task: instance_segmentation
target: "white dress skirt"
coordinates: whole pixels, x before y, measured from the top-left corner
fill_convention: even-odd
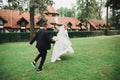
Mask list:
[[[51,62],[55,62],[62,54],[66,53],[70,53],[70,54],[74,53],[74,51],[72,47],[72,45],[69,39],[68,35],[67,30],[64,29],[64,26],[62,26],[59,31],[55,39],[56,39],[56,43],[54,45],[53,52],[52,53]]]

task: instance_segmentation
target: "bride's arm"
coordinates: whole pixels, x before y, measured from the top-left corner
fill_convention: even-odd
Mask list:
[[[55,29],[59,31],[61,29],[57,26],[55,26]]]
[[[66,30],[65,29],[66,37],[69,39],[68,31]]]

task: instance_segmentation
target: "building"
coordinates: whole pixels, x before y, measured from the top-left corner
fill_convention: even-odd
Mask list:
[[[106,22],[107,21],[94,19],[89,19],[87,22],[87,30],[90,31],[98,30],[105,29],[115,29],[115,27],[110,26],[110,23],[107,27]]]
[[[23,12],[23,13],[18,11],[10,10],[5,10],[1,9],[0,12],[0,32],[29,32],[30,30],[30,23],[29,12]],[[62,25],[67,25],[68,29],[68,30],[72,31],[73,30],[79,31],[77,30],[86,30],[86,28],[83,24],[81,27],[81,23],[77,18],[69,17],[60,17],[58,12],[51,6],[48,9],[48,11],[44,12],[45,17],[48,21],[48,25],[47,29],[50,30],[55,30],[55,26],[59,26],[58,27]],[[39,29],[39,25],[41,24],[40,21],[41,15],[38,13],[37,12],[34,16],[35,28],[35,30]]]

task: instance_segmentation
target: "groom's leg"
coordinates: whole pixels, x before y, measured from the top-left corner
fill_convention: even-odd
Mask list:
[[[47,53],[47,50],[42,50],[40,51],[41,53],[41,59],[40,64],[38,68],[38,69],[42,70],[42,67],[45,61]]]
[[[39,53],[34,60],[35,62],[36,63],[41,56],[40,50],[38,48]]]
[[[36,63],[41,56],[41,54],[39,53],[34,60],[35,62]]]

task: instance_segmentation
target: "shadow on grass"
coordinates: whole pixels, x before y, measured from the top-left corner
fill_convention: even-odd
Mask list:
[[[62,55],[61,58],[61,60],[66,61],[67,61],[72,59],[72,55],[64,54],[66,55]]]

